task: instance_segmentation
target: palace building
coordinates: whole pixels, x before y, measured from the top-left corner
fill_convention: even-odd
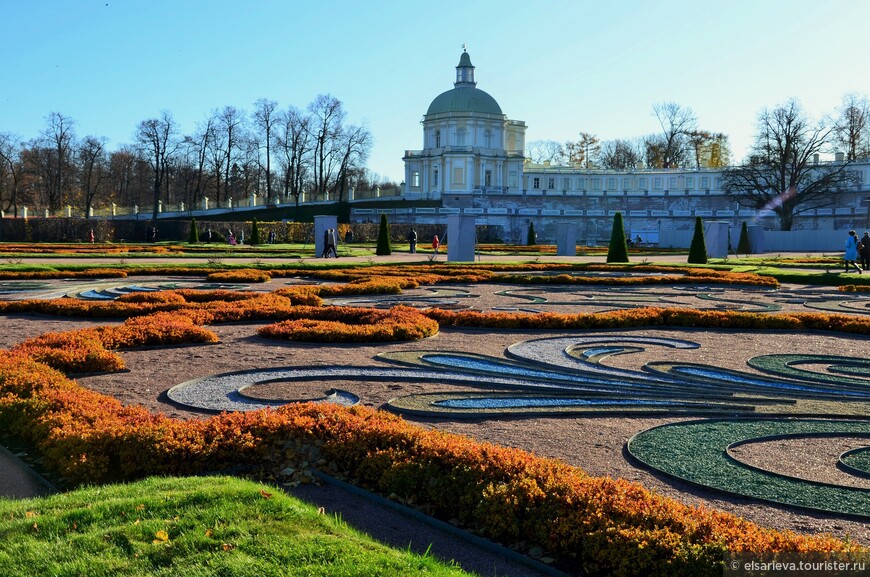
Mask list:
[[[530,222],[534,224],[542,243],[554,239],[559,224],[570,223],[575,226],[579,243],[602,244],[609,240],[614,213],[621,212],[632,239],[638,234],[648,242],[668,246],[687,246],[696,217],[727,222],[738,228],[744,221],[761,225],[775,236],[780,227],[778,217],[770,210],[745,208],[722,190],[722,169],[643,169],[620,171],[588,169],[577,166],[534,165],[524,160],[526,126],[523,121],[509,119],[493,96],[478,87],[469,53],[462,51],[453,88],[435,97],[423,117],[423,149],[404,151],[405,172],[404,195],[405,200],[440,200],[440,207],[408,208],[389,216],[392,222],[443,223],[449,214],[475,214],[478,223],[503,227],[505,242],[521,242]],[[866,160],[852,165],[859,185],[839,193],[833,206],[802,211],[795,217],[794,230],[814,232],[811,236],[827,246],[828,238],[839,248],[843,231],[870,228],[870,186],[870,163]],[[353,210],[351,219],[360,220],[367,216]]]

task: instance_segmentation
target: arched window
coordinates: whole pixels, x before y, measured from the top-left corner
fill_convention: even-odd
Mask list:
[[[435,135],[435,148],[440,148],[441,146],[441,132],[440,130],[436,130]]]
[[[457,130],[457,145],[462,146],[464,146],[466,141],[466,135],[467,133],[465,129],[461,128]]]
[[[484,131],[484,135],[485,147],[487,148],[492,148],[492,131],[488,129]]]

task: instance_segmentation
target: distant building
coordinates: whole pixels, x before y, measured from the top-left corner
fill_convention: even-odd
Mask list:
[[[575,223],[580,243],[599,244],[608,242],[614,213],[621,212],[632,238],[638,235],[649,242],[672,246],[687,244],[696,217],[730,222],[735,228],[745,221],[763,225],[766,230],[779,231],[779,222],[772,211],[749,209],[738,205],[734,197],[723,194],[721,169],[639,169],[622,171],[587,169],[576,166],[535,165],[524,161],[526,123],[508,119],[493,96],[478,88],[469,54],[464,50],[456,67],[455,87],[435,97],[423,118],[423,150],[406,150],[403,158],[405,167],[404,199],[412,200],[441,200],[441,207],[403,209],[390,218],[395,222],[409,221],[444,223],[448,214],[464,213],[476,215],[480,224],[503,226],[506,242],[521,242],[531,221],[543,243],[554,239],[558,223]],[[833,243],[838,231],[869,228],[870,162],[864,161],[853,166],[860,185],[839,194],[835,206],[804,211],[795,217],[794,229],[831,231]],[[376,209],[352,211],[352,220],[369,219]]]
[[[405,199],[438,199],[453,193],[467,194],[471,190],[503,193],[521,188],[525,142],[525,122],[509,120],[493,97],[476,86],[473,67],[469,54],[463,51],[456,69],[454,88],[439,95],[433,100],[423,118],[423,150],[406,150],[405,158]]]

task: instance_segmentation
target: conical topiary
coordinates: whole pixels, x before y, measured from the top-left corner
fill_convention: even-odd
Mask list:
[[[191,219],[190,226],[188,242],[190,244],[199,244],[199,238],[197,226],[195,218]]]
[[[252,221],[251,235],[249,243],[254,246],[261,244],[260,236],[258,228],[258,223],[255,217]]]
[[[696,217],[694,233],[689,252],[688,261],[686,262],[693,264],[707,264],[707,251],[701,217]]]
[[[612,232],[606,260],[607,263],[616,262],[621,263],[625,263],[629,262],[626,239],[622,216],[621,212],[616,212],[614,218]]]
[[[745,220],[742,224],[740,235],[737,248],[737,253],[747,255],[751,253],[751,247],[749,239],[747,222],[746,224]]]
[[[526,243],[529,246],[537,244],[536,234],[533,222],[529,222],[529,227],[528,227]]]
[[[382,213],[378,236],[376,250],[376,255],[383,256],[391,254],[391,249],[389,227],[386,215]]]

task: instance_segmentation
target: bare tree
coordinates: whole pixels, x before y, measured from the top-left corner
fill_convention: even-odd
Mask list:
[[[661,149],[661,168],[677,168],[684,160],[686,151],[685,138],[688,133],[695,130],[697,122],[694,112],[691,108],[683,107],[673,102],[654,103],[652,110],[660,125],[662,130],[658,144]]]
[[[18,204],[23,166],[21,160],[21,142],[19,137],[10,133],[0,133],[0,204],[5,212],[12,209],[14,217],[18,218]]]
[[[343,203],[353,172],[363,168],[371,149],[372,141],[371,134],[366,127],[352,125],[343,129],[339,142],[341,153],[341,160],[336,181],[337,195],[337,200]]]
[[[836,136],[835,141],[837,145],[845,149],[845,159],[851,161],[870,156],[870,104],[867,97],[853,93],[844,95],[842,103],[838,110],[838,116],[836,121],[835,132]]]
[[[561,143],[551,140],[539,140],[528,143],[526,151],[526,157],[536,164],[542,164],[546,162],[557,165],[563,164],[566,158],[565,151]]]
[[[210,177],[206,171],[210,141],[214,136],[214,117],[210,117],[198,127],[196,133],[184,137],[182,147],[186,161],[191,168],[192,181],[189,202],[199,202],[205,195],[205,190]]]
[[[91,207],[107,176],[107,166],[108,160],[105,149],[106,141],[105,137],[86,136],[78,148],[80,182],[84,212],[86,220],[90,218]]]
[[[314,138],[313,147],[313,178],[315,197],[324,197],[329,189],[330,181],[339,164],[338,153],[335,145],[340,134],[345,114],[340,101],[330,95],[321,94],[309,105],[308,110],[312,114],[311,129]]]
[[[110,191],[108,200],[116,201],[128,206],[132,206],[140,202],[138,191],[135,186],[137,167],[141,160],[140,154],[134,147],[127,145],[110,154],[109,163],[109,187]]]
[[[43,133],[43,138],[53,149],[55,154],[54,163],[54,173],[50,184],[52,191],[50,195],[52,201],[49,208],[56,210],[63,205],[63,198],[67,182],[67,172],[71,162],[71,151],[74,145],[75,136],[74,131],[74,121],[69,117],[57,112],[51,112],[46,118],[48,126]]]
[[[229,198],[232,194],[229,190],[230,178],[230,173],[241,144],[244,139],[244,113],[235,107],[227,106],[218,113],[216,127],[218,135],[215,141],[222,143],[224,182],[227,188],[225,197]]]
[[[602,168],[616,170],[636,169],[637,164],[642,161],[643,153],[637,142],[626,140],[616,139],[618,140],[606,141],[601,144],[600,156],[599,156]]]
[[[265,148],[265,162],[266,194],[269,201],[273,201],[272,184],[271,159],[271,146],[273,139],[272,131],[276,121],[276,111],[278,104],[276,101],[260,98],[255,103],[254,118],[258,134],[261,136],[260,142]]]
[[[757,209],[773,210],[780,219],[781,230],[791,230],[795,216],[806,210],[833,205],[838,191],[855,184],[855,177],[849,169],[850,162],[831,163],[820,165],[815,163],[814,156],[824,151],[833,140],[833,129],[822,122],[812,123],[796,100],[791,100],[785,104],[772,110],[764,109],[759,116],[756,140],[748,160],[740,166],[725,170],[723,174],[723,189],[726,194],[734,196],[741,205]]]
[[[159,209],[160,194],[163,189],[171,160],[179,145],[177,138],[177,127],[170,112],[162,111],[160,118],[150,119],[140,122],[136,135],[136,139],[142,148],[143,154],[150,164],[152,169],[153,197],[153,205],[152,222],[156,228]]]
[[[292,197],[298,207],[301,195],[304,189],[305,179],[309,169],[309,153],[311,149],[311,117],[292,106],[278,114],[278,118],[276,134],[276,146],[279,152],[281,165],[283,173],[283,194],[285,198]]]

